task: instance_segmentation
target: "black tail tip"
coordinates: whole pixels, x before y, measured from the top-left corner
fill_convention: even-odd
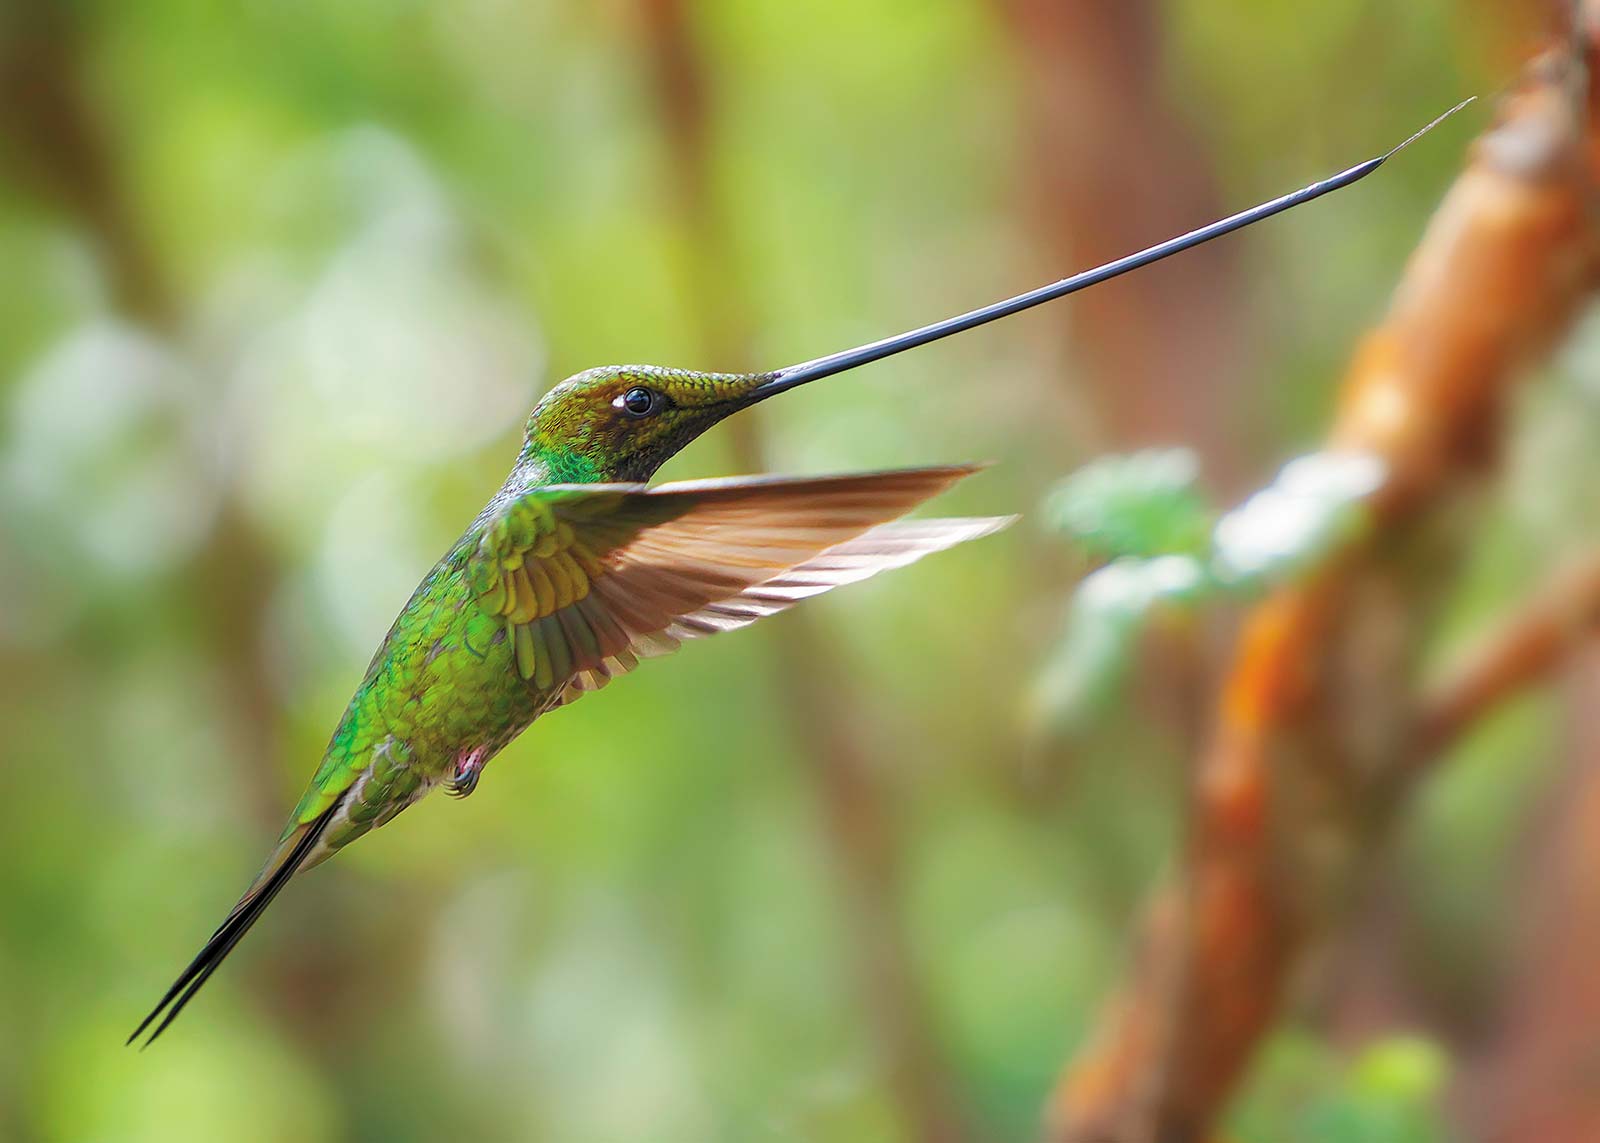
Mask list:
[[[140,1046],[141,1050],[155,1042],[191,1001],[308,856],[343,802],[341,797],[317,818],[267,880],[249,892],[222,923],[157,1004],[127,1039],[124,1046],[132,1046],[152,1023],[156,1025]]]

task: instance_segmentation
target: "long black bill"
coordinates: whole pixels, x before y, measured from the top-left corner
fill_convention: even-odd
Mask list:
[[[1441,115],[1391,150],[1323,180],[1135,253],[1025,293],[920,328],[778,370],[751,394],[757,400],[930,343],[1079,291],[1202,244],[1351,185],[1373,173],[1389,159],[1474,101],[1472,96]]]

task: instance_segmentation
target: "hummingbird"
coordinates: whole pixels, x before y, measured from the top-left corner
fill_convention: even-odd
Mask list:
[[[504,483],[419,584],[378,648],[327,745],[326,752],[258,876],[127,1042],[154,1025],[146,1045],[166,1031],[294,875],[319,864],[438,787],[459,798],[473,793],[488,762],[535,720],[692,639],[740,628],[814,596],[997,531],[1014,518],[899,519],[980,467],[960,464],[811,477],[762,476],[647,484],[663,463],[713,425],[776,395],[1087,288],[1350,185],[1460,108],[1462,103],[1392,150],[1324,180],[1088,271],[927,326],[775,371],[724,374],[640,364],[592,368],[563,380],[542,397],[526,422],[523,444]]]

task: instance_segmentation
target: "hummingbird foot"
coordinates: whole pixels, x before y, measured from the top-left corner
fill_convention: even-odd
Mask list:
[[[487,751],[479,747],[465,753],[458,758],[453,776],[447,784],[447,795],[458,798],[464,798],[472,793],[476,788],[483,768],[487,761]]]

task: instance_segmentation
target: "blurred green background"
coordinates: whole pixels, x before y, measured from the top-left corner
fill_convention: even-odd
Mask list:
[[[667,478],[765,468],[809,473],[973,458],[1000,462],[947,497],[938,512],[1028,513],[1017,529],[679,653],[541,723],[493,764],[472,800],[432,799],[293,887],[157,1049],[135,1054],[121,1041],[251,878],[379,639],[413,585],[504,476],[532,401],[559,377],[600,362],[775,368],[1009,294],[1326,175],[1392,144],[1461,96],[1506,84],[1534,26],[1514,3],[1217,0],[1152,3],[941,0],[249,3],[7,1],[0,15],[0,608],[0,1138],[55,1140],[838,1140],[1023,1138],[1123,964],[1140,897],[1169,866],[1204,693],[1159,655],[1093,731],[1065,741],[1027,714],[1082,561],[1034,511],[1056,479],[1103,451],[1153,443],[1192,447],[1211,491],[1236,499],[1316,440],[1349,346],[1376,316],[1484,109],[1354,189],[1124,283],[788,396],[687,449]],[[1558,705],[1542,699],[1498,719],[1426,795],[1390,874],[1444,1007],[1469,1013],[1494,991],[1516,845],[1553,768]],[[1309,1012],[1287,1022],[1239,1097],[1233,1124],[1241,1139],[1443,1139],[1434,1099],[1452,1065],[1449,1049],[1403,1028],[1352,1048]],[[1449,630],[1467,630],[1498,609],[1594,512],[1573,474],[1594,469],[1592,337],[1536,391]]]

